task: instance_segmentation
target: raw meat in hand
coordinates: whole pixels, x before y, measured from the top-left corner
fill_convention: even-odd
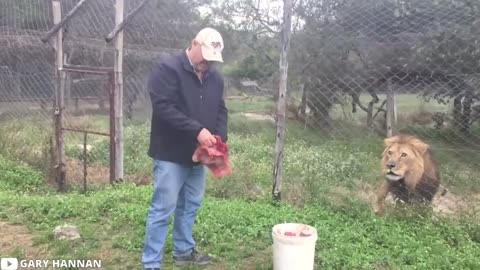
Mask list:
[[[215,178],[220,178],[231,174],[231,168],[228,159],[228,146],[223,142],[219,136],[215,135],[213,136],[216,138],[216,142],[213,147],[209,147],[198,145],[192,157],[192,161],[199,162],[209,168]]]

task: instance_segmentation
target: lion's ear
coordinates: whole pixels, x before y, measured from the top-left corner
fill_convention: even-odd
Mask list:
[[[425,154],[427,151],[429,147],[429,145],[420,140],[416,138],[414,138],[410,140],[410,144],[417,150],[419,151],[421,155]]]
[[[398,135],[396,136],[389,137],[384,139],[384,146],[387,148],[391,146],[393,144],[399,142],[400,137]]]

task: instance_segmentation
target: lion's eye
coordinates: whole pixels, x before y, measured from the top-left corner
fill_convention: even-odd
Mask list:
[[[392,155],[392,151],[388,151],[388,155]]]
[[[408,155],[406,153],[402,153],[401,156],[402,157],[406,157]]]

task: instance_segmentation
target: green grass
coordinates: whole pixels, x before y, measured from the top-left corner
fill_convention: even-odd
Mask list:
[[[334,184],[352,188],[357,187],[354,180],[375,185],[378,175],[378,158],[383,146],[382,139],[371,132],[359,130],[352,133],[348,128],[335,130],[341,134],[338,138],[332,139],[332,135],[326,136],[306,130],[300,124],[290,123],[288,127],[288,134],[285,142],[283,171],[287,191],[291,188],[302,194],[303,197],[290,201],[294,203],[304,203],[317,196],[318,189],[330,188]],[[231,161],[235,174],[227,178],[227,181],[212,181],[209,190],[216,196],[228,198],[234,196],[241,198],[250,198],[254,195],[268,193],[271,187],[271,180],[274,139],[274,124],[267,121],[252,121],[239,114],[231,114],[230,119],[230,129],[229,142]],[[456,192],[480,192],[480,182],[476,181],[479,170],[475,165],[480,159],[480,152],[470,152],[468,159],[455,153],[462,148],[440,143],[434,139],[429,138],[440,164],[443,181]],[[125,171],[127,182],[135,175],[150,177],[152,160],[145,154],[149,141],[149,123],[125,127]],[[89,164],[99,164],[108,168],[108,138],[100,138],[92,143],[93,149],[89,154],[88,160]],[[67,155],[81,159],[82,152],[79,147],[68,147]],[[295,196],[291,193],[286,193],[286,196]]]
[[[278,206],[271,204],[273,149],[275,137],[274,124],[268,121],[252,121],[239,113],[247,111],[261,111],[271,109],[271,102],[267,100],[240,101],[232,100],[227,104],[231,110],[229,125],[229,146],[233,175],[219,180],[208,177],[206,196],[196,221],[194,235],[200,249],[215,257],[214,269],[265,269],[271,269],[271,228],[279,222],[302,222],[315,226],[319,236],[316,246],[316,263],[318,268],[327,269],[478,269],[480,265],[477,257],[480,252],[480,227],[477,216],[458,215],[458,219],[440,217],[427,210],[418,212],[411,209],[389,208],[385,217],[374,217],[367,201],[358,194],[364,186],[376,187],[378,183],[378,159],[382,149],[382,138],[370,131],[339,121],[336,129],[329,131],[308,130],[301,124],[289,121],[284,151],[282,204]],[[151,185],[138,186],[128,183],[112,187],[93,187],[85,194],[74,190],[65,194],[53,193],[44,183],[44,175],[39,166],[33,166],[38,157],[34,155],[25,162],[19,161],[33,149],[40,149],[48,134],[26,126],[32,125],[29,118],[24,121],[2,125],[0,157],[0,219],[25,224],[35,236],[35,244],[47,247],[51,258],[101,258],[106,269],[139,269],[145,221],[151,194]],[[452,192],[468,196],[480,192],[478,154],[468,157],[453,154],[452,146],[441,140],[442,134],[430,130],[423,135],[430,140],[440,161],[443,181]],[[131,176],[139,175],[151,180],[151,161],[146,154],[149,137],[149,123],[134,121],[125,125],[125,174]],[[94,147],[88,157],[89,166],[108,166],[108,141],[99,135],[88,142]],[[84,239],[73,243],[53,239],[52,229],[66,222],[77,225]],[[67,139],[67,155],[72,158],[81,158],[81,151],[75,144],[81,143],[81,136],[71,134]],[[106,127],[105,118],[79,119],[78,125],[87,125],[94,130]],[[171,234],[165,248],[167,269],[171,264]],[[16,249],[10,253],[20,255],[23,251]]]
[[[221,199],[207,196],[197,218],[194,234],[200,249],[214,256],[216,263],[228,269],[241,269],[245,263],[257,263],[257,269],[271,269],[271,227],[280,222],[301,222],[310,224],[318,230],[318,239],[316,247],[316,264],[323,269],[368,268],[379,266],[395,269],[403,267],[421,269],[477,269],[480,265],[477,256],[480,251],[479,226],[440,219],[433,219],[430,215],[418,216],[412,215],[379,217],[373,216],[366,205],[357,208],[353,211],[315,203],[300,209],[285,203],[278,206],[272,205],[266,198],[251,202],[240,199]],[[35,243],[48,246],[52,256],[67,259],[82,259],[103,258],[105,269],[137,269],[143,239],[145,218],[151,192],[149,186],[137,187],[126,185],[101,189],[86,194],[74,193],[60,195],[56,194],[20,193],[11,183],[17,183],[28,174],[33,180],[27,186],[40,188],[39,175],[35,170],[0,158],[0,169],[10,171],[10,174],[0,176],[0,183],[5,187],[0,193],[1,217],[25,224],[39,236]],[[51,232],[55,226],[66,223],[72,223],[78,226],[83,237],[82,241],[71,243],[54,240]],[[172,250],[171,239],[169,235],[165,251],[168,255]],[[167,255],[167,266],[172,262]],[[105,253],[110,254],[104,258],[99,255]]]

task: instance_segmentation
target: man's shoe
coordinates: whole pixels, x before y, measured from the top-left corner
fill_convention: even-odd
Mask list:
[[[180,266],[185,265],[193,264],[200,265],[204,265],[209,264],[211,260],[209,256],[200,254],[194,249],[190,255],[182,256],[173,256],[176,265]]]

